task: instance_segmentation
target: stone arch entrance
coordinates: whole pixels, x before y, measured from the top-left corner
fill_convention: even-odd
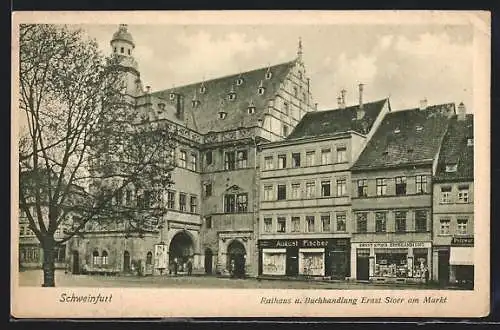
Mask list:
[[[227,252],[228,257],[227,261],[228,263],[227,268],[234,277],[243,277],[245,274],[245,268],[246,250],[244,246],[239,240],[234,240],[228,245]]]
[[[211,249],[210,248],[206,248],[205,251],[204,266],[206,275],[207,274],[212,274],[213,257],[213,253]]]
[[[183,266],[188,260],[194,256],[194,243],[192,238],[190,234],[185,231],[181,231],[175,234],[170,243],[169,248],[169,265],[176,261],[179,268],[178,271],[183,271]]]

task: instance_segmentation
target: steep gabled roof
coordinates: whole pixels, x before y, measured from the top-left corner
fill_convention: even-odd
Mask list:
[[[341,109],[337,109],[311,112],[307,113],[297,125],[287,139],[296,139],[315,136],[328,135],[345,132],[352,130],[362,134],[368,133],[379,114],[388,100],[385,99],[363,104],[364,115],[360,120],[356,119],[357,110],[359,109],[359,105],[352,106]]]
[[[151,94],[173,104],[176,101],[170,100],[170,94],[177,93],[184,96],[184,108],[186,121],[189,128],[194,129],[203,134],[210,132],[217,132],[244,127],[252,127],[258,125],[258,119],[262,119],[270,100],[275,98],[280,86],[296,62],[295,60],[289,62],[210,80],[156,92]],[[252,102],[255,109],[255,114],[248,114],[248,107]],[[191,106],[193,98],[199,99],[199,105],[195,107]],[[236,97],[233,101],[228,98],[230,91],[234,91]],[[261,85],[266,89],[263,95],[259,95],[258,90]],[[219,111],[227,113],[225,119],[219,119]],[[271,72],[270,79],[266,79],[266,73]],[[241,85],[236,84],[238,79],[242,79]],[[206,89],[204,93],[200,92],[202,86]]]
[[[454,104],[450,103],[427,107],[426,109],[412,109],[392,112],[388,113],[352,168],[352,170],[365,170],[389,167],[414,165],[423,164],[432,164],[433,160],[438,152],[449,121],[449,115],[454,112]]]
[[[436,181],[459,180],[473,180],[474,174],[474,147],[467,144],[467,139],[473,139],[473,114],[467,114],[464,121],[459,121],[455,115],[451,120],[450,124],[442,145],[436,173]],[[456,171],[452,172],[446,172],[446,165],[453,165],[457,165]]]

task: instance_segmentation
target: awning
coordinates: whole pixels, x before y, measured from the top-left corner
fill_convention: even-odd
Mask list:
[[[450,265],[474,265],[474,248],[472,247],[451,247],[450,250]]]

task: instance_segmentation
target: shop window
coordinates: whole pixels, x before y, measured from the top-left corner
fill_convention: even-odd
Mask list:
[[[396,191],[396,195],[406,195],[406,186],[407,188],[406,181],[406,177],[402,176],[403,177],[396,177],[395,179]]]
[[[413,252],[414,255],[413,259],[413,263],[412,274],[408,274],[415,278],[420,278],[425,279],[426,275],[426,270],[428,266],[427,253],[427,249],[423,248],[415,248]]]
[[[441,203],[446,204],[451,203],[451,193],[452,187],[450,186],[442,186],[441,189],[441,194],[440,199]]]
[[[146,265],[152,265],[152,253],[150,250],[147,254],[146,259]]]
[[[271,185],[265,185],[264,188],[264,200],[268,201],[273,200],[273,186]]]
[[[331,196],[331,185],[330,181],[321,181],[321,188],[322,196],[325,197]]]
[[[408,271],[407,258],[407,251],[403,250],[395,249],[375,249],[375,258],[376,260],[374,274],[377,277],[404,278],[409,277]]]
[[[186,151],[180,151],[179,158],[179,167],[185,168],[186,167],[186,163],[187,155]]]
[[[301,193],[300,195],[301,190],[300,187],[300,183],[293,183],[291,186],[291,198],[294,199],[300,199],[301,197]]]
[[[313,181],[306,183],[306,198],[314,198],[316,194],[315,182]]]
[[[108,265],[108,253],[105,249],[102,253],[101,263],[103,266]]]
[[[419,194],[423,194],[427,193],[427,177],[424,175],[417,175],[416,178],[416,193]]]
[[[284,154],[280,154],[282,155],[278,155],[278,167],[279,169],[283,169],[286,168],[286,155]]]
[[[224,155],[224,169],[227,170],[234,170],[235,168],[235,156],[234,152],[225,152]]]
[[[376,188],[377,196],[385,196],[387,192],[387,183],[385,178],[377,178],[376,181]]]
[[[377,233],[386,232],[387,214],[386,212],[376,212],[375,215],[375,230]]]
[[[246,168],[247,166],[247,161],[248,157],[247,152],[246,150],[241,150],[237,151],[237,167],[240,168]]]
[[[99,265],[100,262],[99,257],[99,252],[97,251],[93,251],[92,257],[92,261],[93,265]]]
[[[357,179],[358,193],[358,197],[367,197],[367,188],[368,190],[367,180],[365,179],[359,179],[358,181]]]
[[[314,225],[315,227],[315,217],[313,216],[306,216],[306,232],[314,232],[315,230]]]
[[[191,153],[190,164],[190,168],[192,171],[196,171],[197,169],[197,154],[193,153]]]
[[[264,232],[269,232],[267,233],[271,232],[272,228],[272,218],[264,218]]]
[[[292,166],[293,168],[297,168],[301,166],[301,154],[299,153],[292,153]]]
[[[277,200],[285,200],[286,198],[286,185],[282,184],[279,184],[277,187]]]
[[[347,162],[347,156],[346,147],[344,146],[338,146],[336,152],[337,150],[337,163]]]
[[[340,179],[338,179],[336,180],[337,188],[337,197],[346,196],[347,192],[346,179],[344,178]]]
[[[286,271],[286,249],[263,249],[262,258],[262,273],[266,275],[285,275]]]
[[[439,234],[442,235],[450,235],[450,222],[451,222],[449,218],[441,218],[440,221],[440,227]]]
[[[399,233],[407,232],[406,231],[406,222],[407,212],[405,211],[396,211],[395,214],[395,231]]]
[[[322,231],[325,232],[330,232],[331,228],[330,227],[330,215],[321,215],[321,219]]]
[[[418,232],[426,232],[427,230],[427,211],[425,210],[416,210],[415,213],[415,231]]]
[[[467,233],[468,219],[464,218],[461,218],[457,219],[457,234],[462,235],[466,235]]]
[[[459,185],[458,188],[458,202],[461,203],[469,203],[469,185]]]
[[[300,230],[300,217],[293,217],[291,218],[292,232],[299,232]]]
[[[322,149],[321,152],[321,157],[322,165],[332,164],[331,163],[331,149]]]
[[[197,213],[198,209],[197,208],[197,197],[195,196],[191,196],[190,199],[190,212],[193,213]]]
[[[356,216],[356,220],[357,232],[360,233],[366,233],[367,231],[367,213],[363,212],[361,213],[357,213]]]
[[[267,170],[272,170],[274,167],[273,161],[273,157],[272,156],[268,156],[264,158],[264,169]]]
[[[314,166],[315,164],[315,152],[313,151],[308,151],[310,152],[306,152],[306,166]]]
[[[213,161],[213,157],[212,150],[209,150],[205,152],[205,161],[206,165],[211,165]]]
[[[205,183],[204,186],[204,194],[207,198],[208,197],[212,196],[212,184],[210,183]]]
[[[336,231],[341,232],[345,232],[346,230],[346,214],[344,213],[340,213],[336,214]]]
[[[175,192],[173,191],[168,191],[167,194],[167,208],[170,209],[174,209],[175,207]]]
[[[283,233],[286,232],[286,218],[282,217],[278,217],[277,220],[277,232]]]

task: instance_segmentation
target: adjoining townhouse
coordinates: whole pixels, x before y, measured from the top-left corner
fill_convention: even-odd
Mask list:
[[[133,233],[126,233],[126,228],[105,229],[99,228],[87,228],[83,238],[77,237],[72,241],[72,261],[75,267],[84,263],[91,266],[111,268],[127,273],[134,267],[142,267],[145,273],[157,274],[175,259],[181,262],[193,259],[193,272],[226,273],[231,270],[241,275],[257,275],[257,265],[255,232],[257,221],[259,190],[255,188],[258,181],[258,154],[257,145],[264,141],[278,141],[288,136],[304,114],[315,109],[305,68],[302,58],[302,46],[300,42],[296,60],[255,70],[151,93],[151,87],[143,88],[137,64],[133,57],[135,44],[125,24],[113,35],[111,42],[112,52],[121,58],[130,110],[139,114],[144,122],[159,126],[166,125],[176,131],[176,146],[169,158],[175,158],[177,166],[172,174],[173,186],[153,193],[155,200],[169,210],[162,222],[139,236]],[[127,203],[133,203],[133,190]]]
[[[259,276],[312,276],[344,279],[350,275],[350,233],[349,229],[350,215],[350,168],[386,113],[391,110],[387,99],[365,104],[361,103],[355,106],[345,107],[338,109],[308,113],[285,141],[263,144],[260,160],[260,188],[261,192],[259,223]]]
[[[451,115],[455,113],[454,104],[445,104],[426,107],[425,100],[419,108],[393,112],[387,115],[351,170],[352,184],[352,209],[353,221],[351,245],[351,278],[359,280],[410,282],[425,281],[426,269],[431,272],[432,250],[432,225],[431,221],[432,195],[431,179],[436,170],[439,152]]]
[[[473,127],[473,114],[466,114],[465,106],[461,103],[457,108],[457,115],[452,118],[448,131],[443,142],[442,150],[439,160],[433,186],[433,280],[445,285],[449,283],[473,283],[474,277],[474,154]]]

